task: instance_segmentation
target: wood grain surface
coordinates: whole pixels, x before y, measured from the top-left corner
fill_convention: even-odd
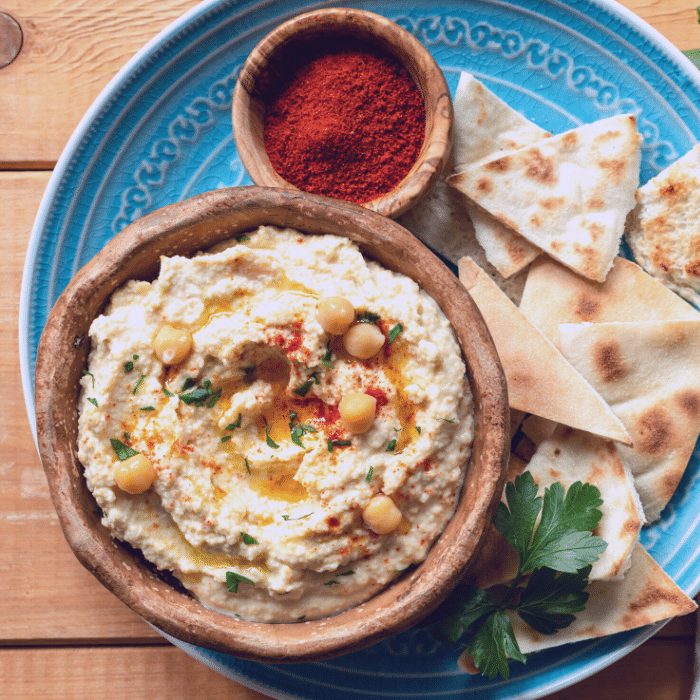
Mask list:
[[[0,601],[0,697],[10,700],[31,698],[83,700],[122,698],[158,700],[238,698],[242,700],[261,700],[267,697],[222,677],[169,644],[83,570],[67,546],[57,521],[25,413],[18,359],[18,319],[21,279],[31,228],[51,170],[79,120],[102,89],[132,55],[163,28],[197,3],[193,0],[150,2],[132,0],[0,0],[0,10],[13,15],[22,25],[25,44],[17,60],[0,70],[0,179],[0,380],[4,396],[0,425],[0,575],[4,589]],[[549,697],[558,700],[689,700],[693,676],[694,615],[674,620],[638,649],[594,676]],[[625,0],[623,4],[681,49],[700,48],[700,33],[694,0]]]

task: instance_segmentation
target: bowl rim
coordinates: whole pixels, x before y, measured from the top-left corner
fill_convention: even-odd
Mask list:
[[[399,224],[358,205],[289,190],[251,186],[212,191],[152,212],[127,227],[77,273],[56,302],[39,342],[36,372],[36,412],[39,452],[65,538],[82,564],[122,601],[153,626],[183,641],[246,659],[268,662],[318,661],[361,649],[412,626],[435,609],[455,586],[479,551],[500,498],[508,464],[508,407],[505,378],[493,341],[477,308],[465,288],[439,258]],[[262,224],[290,226],[309,233],[335,233],[356,240],[366,255],[415,279],[415,275],[440,282],[438,303],[449,318],[457,309],[467,313],[468,321],[459,317],[452,322],[466,361],[474,403],[475,437],[456,516],[433,544],[425,560],[363,604],[329,617],[287,624],[244,621],[209,609],[157,576],[137,551],[113,539],[94,512],[95,502],[87,488],[77,456],[77,410],[66,411],[66,405],[78,407],[79,381],[88,354],[87,328],[114,290],[128,279],[153,276],[161,254],[192,254]]]
[[[253,48],[240,70],[232,98],[232,120],[234,139],[243,165],[256,185],[299,189],[285,180],[275,171],[266,154],[259,126],[265,104],[257,93],[256,82],[261,63],[266,66],[271,56],[279,50],[307,35],[334,33],[350,33],[377,42],[407,68],[421,91],[426,109],[426,132],[423,145],[416,161],[402,181],[390,191],[361,205],[393,219],[416,204],[438,179],[448,161],[452,144],[453,110],[451,94],[444,75],[433,56],[419,40],[398,24],[381,15],[365,10],[346,8],[326,8],[300,14],[284,22],[269,33]]]

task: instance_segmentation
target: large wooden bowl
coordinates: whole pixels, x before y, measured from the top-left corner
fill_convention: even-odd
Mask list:
[[[492,341],[478,310],[464,287],[441,261],[400,225],[360,206],[288,190],[242,187],[213,191],[161,209],[139,219],[117,236],[74,277],[53,308],[39,344],[36,371],[36,410],[39,450],[58,516],[68,542],[83,565],[135,612],[168,634],[194,644],[249,659],[275,662],[319,660],[363,648],[418,622],[445,598],[475,557],[492,518],[503,485],[507,454],[507,400],[504,376]],[[80,375],[87,365],[89,327],[115,289],[130,279],[152,279],[157,275],[160,255],[189,255],[264,224],[293,227],[312,234],[336,234],[356,241],[365,255],[414,279],[439,304],[453,326],[465,358],[475,402],[475,441],[456,513],[423,562],[366,603],[328,618],[289,624],[273,624],[244,621],[207,609],[147,564],[138,552],[113,539],[101,523],[77,457],[77,408]]]
[[[395,23],[374,13],[353,9],[322,9],[297,16],[276,28],[255,47],[241,69],[233,96],[232,109],[233,130],[237,148],[243,164],[256,185],[294,188],[274,170],[266,153],[263,134],[266,102],[276,86],[285,58],[297,45],[313,41],[320,37],[337,36],[358,38],[375,44],[395,57],[405,66],[416,82],[424,98],[426,117],[425,139],[419,157],[403,180],[389,192],[362,205],[393,219],[405,212],[423,196],[437,180],[450,154],[452,139],[453,108],[450,93],[443,73],[430,53],[415,37]]]

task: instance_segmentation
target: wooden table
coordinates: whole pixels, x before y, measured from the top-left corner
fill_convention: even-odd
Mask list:
[[[158,700],[235,698],[250,700],[267,697],[227,680],[169,644],[82,569],[65,542],[54,511],[26,417],[20,381],[17,333],[20,289],[24,260],[32,224],[53,166],[82,115],[109,80],[133,54],[165,26],[196,4],[196,0],[148,2],[141,0],[0,0],[0,10],[17,19],[24,33],[24,45],[16,61],[0,70],[0,383],[3,407],[0,422],[0,589],[0,697],[8,700],[34,698],[46,699],[121,698]],[[675,620],[631,654],[595,676],[550,697],[571,700],[591,699],[687,700],[692,685],[695,620],[690,616]],[[643,18],[681,49],[700,48],[700,27],[696,23],[695,0],[623,0],[623,4]]]

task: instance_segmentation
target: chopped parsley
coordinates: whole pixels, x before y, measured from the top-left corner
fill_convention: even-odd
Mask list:
[[[332,359],[332,352],[330,346],[330,340],[327,344],[326,349],[323,356],[322,355],[321,363],[324,367],[329,368],[333,368]]]
[[[275,449],[279,448],[279,444],[278,444],[269,436],[270,427],[266,420],[265,424],[266,444],[271,448]]]
[[[147,375],[143,374],[139,377],[139,378],[137,382],[132,391],[132,394],[135,395],[139,387]]]
[[[143,411],[154,411],[156,410],[155,407],[151,406],[145,406],[147,407],[142,407],[138,410]]]
[[[334,447],[344,447],[349,446],[352,444],[350,439],[342,440],[331,440],[330,437],[327,441],[328,452],[332,452]]]
[[[391,328],[388,334],[388,343],[392,343],[396,338],[403,330],[402,325],[398,323]]]
[[[244,458],[245,465],[248,473],[249,475],[251,472],[250,467],[247,458]]]
[[[126,373],[133,371],[134,365],[133,361],[137,360],[139,356],[135,354],[132,356],[132,360],[127,361],[124,365],[124,369]]]
[[[303,448],[304,446],[301,439],[305,433],[316,433],[317,431],[314,427],[307,424],[303,424],[296,421],[297,415],[295,411],[290,411],[290,423],[289,423],[292,442]]]
[[[246,583],[254,587],[254,581],[240,574],[230,571],[226,571],[226,582],[228,591],[233,593],[237,593],[239,583]]]
[[[244,532],[240,532],[240,534],[244,544],[249,545],[255,545],[260,543],[255,539],[255,538],[248,534]]]
[[[339,577],[352,575],[356,572],[353,570],[350,570],[343,572],[335,574]]]
[[[180,399],[188,405],[194,405],[198,407],[206,406],[208,408],[212,408],[220,398],[222,393],[221,387],[215,391],[212,390],[210,380],[203,381],[201,385],[192,389],[195,385],[195,381],[188,377],[183,388],[183,393],[180,394]]]
[[[168,397],[173,397],[177,395],[171,392],[165,387],[163,387],[162,390],[164,394]]]
[[[85,375],[90,376],[92,380],[92,386],[94,389],[95,385],[95,379],[94,375],[90,372],[86,370],[84,370],[82,371],[83,375]]]
[[[377,323],[380,319],[380,315],[373,312],[368,311],[364,311],[357,314],[356,318],[358,322],[373,323]]]
[[[455,423],[456,421],[456,419],[454,418],[450,419],[437,416],[438,420],[441,420],[448,423]]]
[[[231,436],[230,435],[226,435],[226,436],[221,437],[220,442],[223,443],[227,442],[227,441],[231,440]]]
[[[397,443],[397,439],[393,438],[389,443],[386,449],[386,453],[387,452],[393,451],[396,447]]]
[[[242,415],[240,412],[235,422],[231,423],[226,426],[225,430],[230,431],[236,430],[236,429],[241,427]]]
[[[135,455],[139,454],[139,452],[133,449],[119,440],[117,439],[110,439],[110,442],[119,460],[123,461]]]
[[[91,397],[89,397],[88,396],[87,401],[91,403],[96,407],[99,408],[98,403],[96,399]]]
[[[324,583],[325,586],[339,585],[339,583],[338,581],[334,579]]]
[[[418,434],[421,434],[422,428],[419,426],[415,426],[415,430],[416,430]]]
[[[301,520],[309,517],[314,513],[312,512],[304,515],[293,518],[288,515],[284,515],[284,514],[281,516],[283,520],[288,521],[292,521]]]
[[[371,465],[366,475],[365,480],[366,482],[370,482],[373,476],[374,469]]]

